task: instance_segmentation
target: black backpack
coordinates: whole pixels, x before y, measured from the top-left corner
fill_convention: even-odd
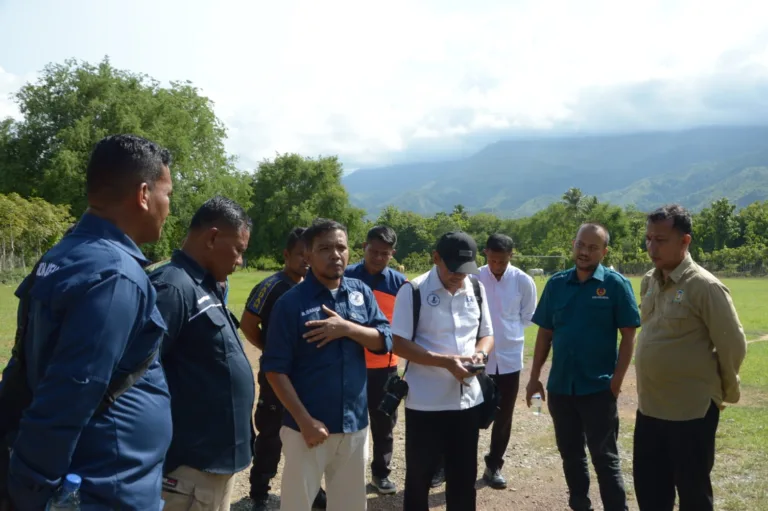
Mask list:
[[[12,354],[12,359],[16,362],[7,372],[3,379],[3,384],[0,388],[0,446],[0,511],[8,511],[13,509],[7,486],[12,439],[18,429],[22,413],[31,405],[33,393],[28,384],[24,343],[29,319],[30,295],[42,258],[35,265],[27,278],[27,282],[20,294],[17,312],[17,326]],[[140,379],[157,356],[158,351],[154,350],[132,373],[117,373],[113,375],[103,398],[94,415],[99,415],[108,409],[117,399]]]
[[[499,409],[500,396],[496,384],[487,373],[484,371],[477,374],[475,377],[480,385],[483,396],[483,403],[479,405],[480,423],[481,429],[487,429],[492,424]],[[411,340],[415,342],[416,329],[419,321],[421,305],[421,292],[418,286],[413,281],[408,282],[412,289],[413,329]],[[470,276],[470,280],[472,284],[474,292],[480,312],[478,324],[477,339],[479,340],[480,323],[482,323],[483,315],[482,307],[483,303],[479,280],[475,276]],[[406,362],[405,372],[407,372],[408,362]]]

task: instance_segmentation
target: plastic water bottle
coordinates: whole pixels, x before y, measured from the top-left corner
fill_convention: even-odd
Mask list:
[[[46,507],[46,511],[81,511],[79,491],[82,480],[77,474],[67,474],[63,482],[54,495],[49,501]]]
[[[540,394],[541,393],[537,393],[532,396],[531,402],[534,415],[542,415],[542,398]]]

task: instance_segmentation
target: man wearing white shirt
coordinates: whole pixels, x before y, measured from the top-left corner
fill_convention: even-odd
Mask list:
[[[482,298],[482,313],[469,275],[479,273],[476,263],[477,247],[471,236],[462,232],[450,232],[441,237],[433,254],[434,268],[413,280],[419,291],[421,304],[418,323],[414,330],[412,285],[403,285],[396,297],[392,321],[393,344],[396,354],[409,361],[405,378],[409,387],[405,405],[406,443],[406,475],[403,511],[429,511],[428,497],[432,478],[441,459],[445,459],[446,503],[448,509],[476,510],[477,457],[480,423],[480,405],[484,399],[478,380],[463,364],[487,363],[487,354],[493,347],[493,332],[483,285],[476,283]]]
[[[510,438],[513,413],[519,388],[520,372],[523,366],[524,329],[532,324],[531,320],[536,307],[537,292],[533,279],[520,269],[510,264],[514,246],[513,241],[508,235],[494,234],[488,238],[485,249],[487,264],[479,269],[479,279],[486,291],[494,334],[494,349],[490,352],[486,371],[496,383],[500,394],[499,410],[494,421],[489,452],[485,459],[486,467],[483,477],[490,487],[497,489],[506,488],[507,482],[501,474],[505,454]]]

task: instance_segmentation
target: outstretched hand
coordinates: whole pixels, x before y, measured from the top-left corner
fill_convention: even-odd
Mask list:
[[[329,317],[323,320],[316,320],[306,321],[305,326],[311,330],[303,335],[307,342],[318,343],[317,347],[320,348],[332,341],[341,338],[349,336],[351,324],[325,305],[321,308]]]

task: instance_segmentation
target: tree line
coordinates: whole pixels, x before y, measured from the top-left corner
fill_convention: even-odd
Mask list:
[[[59,240],[68,227],[73,224],[74,218],[69,214],[69,205],[53,205],[39,198],[32,198],[28,200],[15,193],[5,195],[0,193],[0,272],[7,273],[19,268],[24,268],[32,264],[54,243]]]
[[[143,249],[150,259],[163,260],[180,244],[194,211],[209,197],[220,193],[237,201],[249,210],[254,226],[247,258],[250,267],[269,269],[278,266],[284,238],[293,226],[308,225],[315,216],[331,217],[348,225],[353,259],[361,258],[360,247],[368,228],[375,224],[388,224],[398,232],[399,241],[394,264],[402,264],[411,272],[428,268],[435,239],[448,230],[461,229],[473,235],[481,247],[490,233],[503,231],[516,241],[519,266],[553,271],[569,265],[570,243],[581,221],[599,221],[611,231],[611,247],[606,263],[635,274],[650,266],[644,251],[645,212],[601,202],[577,188],[566,190],[561,199],[530,217],[518,219],[500,218],[488,213],[471,213],[459,204],[450,212],[424,216],[389,206],[374,219],[353,205],[342,182],[343,166],[336,156],[308,157],[296,154],[279,154],[262,162],[251,173],[237,169],[237,160],[225,152],[226,128],[214,113],[213,103],[189,82],[173,82],[165,86],[148,76],[114,68],[107,58],[95,65],[74,60],[46,66],[37,82],[25,84],[14,96],[23,118],[0,120],[0,195],[0,271],[29,265],[31,260],[58,240],[70,224],[85,211],[85,167],[94,143],[110,133],[133,133],[153,140],[171,150],[174,188],[170,214],[161,241]],[[694,216],[694,257],[715,271],[764,273],[768,248],[768,202],[757,202],[739,210],[726,199],[719,199]]]

